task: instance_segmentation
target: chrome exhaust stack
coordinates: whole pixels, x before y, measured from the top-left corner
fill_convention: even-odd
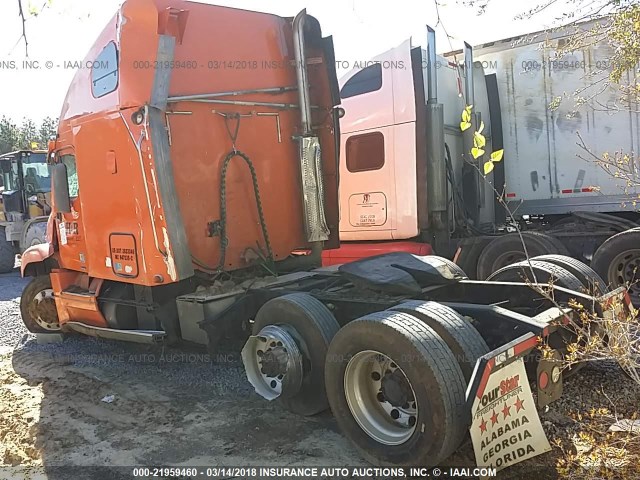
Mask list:
[[[306,53],[305,36],[305,28],[308,17],[305,9],[296,15],[293,22],[294,48],[301,118],[302,134],[299,140],[299,155],[300,159],[304,214],[304,221],[307,241],[311,243],[314,254],[319,254],[322,249],[322,242],[329,239],[329,230],[326,223],[322,171],[321,146],[318,138],[313,132]]]
[[[427,56],[428,60],[427,75],[428,98],[426,108],[427,142],[427,201],[429,216],[429,227],[436,251],[439,251],[440,245],[445,245],[448,241],[448,216],[448,190],[445,157],[444,114],[443,105],[438,103],[437,93],[436,42],[435,30],[427,25]]]
[[[465,78],[465,97],[467,105],[471,105],[475,106],[474,86],[473,77],[473,48],[466,42],[464,42],[464,56]]]
[[[474,107],[471,114],[471,128],[467,129],[463,134],[463,142],[465,154],[465,163],[463,167],[463,196],[465,207],[474,224],[478,225],[480,214],[480,207],[484,205],[484,183],[479,172],[482,170],[483,160],[483,156],[479,156],[476,160],[470,153],[474,145],[473,140],[473,133],[478,129],[481,119],[475,104],[475,98],[473,72],[474,68],[473,51],[472,46],[465,42],[464,47],[465,98],[466,104]]]
[[[436,55],[435,30],[427,25],[427,52],[428,68],[427,70],[428,104],[433,104],[437,103],[437,83],[436,60]]]

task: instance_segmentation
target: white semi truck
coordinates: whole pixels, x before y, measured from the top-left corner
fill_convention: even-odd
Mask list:
[[[409,41],[376,57],[366,68],[349,72],[340,81],[342,106],[346,112],[341,122],[340,223],[341,249],[325,253],[325,264],[337,263],[385,251],[401,250],[452,256],[470,276],[482,279],[524,256],[521,239],[512,226],[516,221],[522,230],[529,255],[566,254],[591,264],[610,285],[631,284],[631,294],[638,301],[640,290],[634,283],[640,259],[640,216],[635,208],[636,188],[625,180],[634,174],[633,153],[640,149],[639,111],[619,108],[620,90],[605,83],[611,67],[611,47],[604,42],[566,52],[566,42],[578,31],[586,31],[607,18],[569,28],[506,39],[436,57],[433,30],[429,36],[429,48],[413,47]],[[482,121],[487,142],[485,155],[475,160],[471,156],[473,128],[461,132],[461,113],[466,105],[473,105],[473,122],[476,129]],[[622,151],[631,155],[632,161],[620,179],[600,166],[595,157]],[[484,178],[482,168],[490,152],[504,148],[504,159]],[[631,72],[622,83],[631,84],[635,78]],[[587,98],[597,93],[589,102],[576,101],[579,96]],[[592,152],[584,152],[581,143]]]

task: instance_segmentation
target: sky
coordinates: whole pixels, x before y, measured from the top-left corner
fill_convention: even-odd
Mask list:
[[[320,21],[324,35],[333,34],[336,60],[352,63],[365,60],[396,46],[411,36],[414,45],[426,45],[426,24],[436,27],[438,53],[461,48],[463,40],[475,45],[536,31],[556,25],[563,11],[550,9],[532,19],[514,20],[516,15],[531,7],[530,3],[511,0],[492,0],[484,14],[478,17],[476,9],[463,6],[459,0],[439,0],[441,24],[437,25],[436,7],[433,0],[285,0],[205,0],[200,3],[209,3],[277,14],[283,16],[293,16],[303,7]],[[37,15],[30,15],[26,23],[29,54],[28,60],[38,63],[39,68],[25,68],[22,61],[26,60],[24,42],[20,39],[22,27],[18,14],[18,0],[5,0],[0,18],[0,117],[4,115],[19,123],[25,116],[38,121],[46,116],[58,117],[69,84],[74,74],[74,68],[64,68],[64,62],[81,61],[100,32],[119,7],[123,0],[22,0],[27,15],[31,9]],[[48,60],[59,66],[47,69],[45,65]],[[442,26],[454,39],[447,39]]]

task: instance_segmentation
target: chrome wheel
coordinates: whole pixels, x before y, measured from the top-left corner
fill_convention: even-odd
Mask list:
[[[46,331],[60,331],[60,326],[58,320],[53,291],[53,289],[49,288],[40,291],[34,296],[29,307],[29,313],[34,322]]]
[[[279,397],[289,397],[296,394],[300,390],[303,377],[302,354],[295,340],[296,333],[293,328],[282,325],[266,325],[258,334],[249,338],[242,350],[242,357],[248,379],[258,394],[268,400],[272,400]]]
[[[355,354],[348,362],[344,376],[344,388],[347,402],[352,415],[363,430],[374,440],[387,445],[398,445],[407,441],[414,433],[417,421],[418,409],[415,393],[405,373],[392,359],[376,351],[366,350]]]

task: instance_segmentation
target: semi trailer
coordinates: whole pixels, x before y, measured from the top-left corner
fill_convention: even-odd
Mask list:
[[[340,79],[341,105],[346,112],[341,124],[340,203],[340,249],[325,252],[324,265],[343,262],[386,251],[431,252],[454,258],[472,278],[484,279],[503,266],[525,258],[517,224],[530,254],[565,254],[590,264],[612,286],[629,284],[633,299],[640,298],[637,270],[640,258],[640,215],[635,207],[638,194],[635,165],[640,139],[640,118],[636,108],[624,108],[620,88],[607,85],[613,51],[605,39],[567,50],[573,39],[609,20],[605,18],[567,27],[488,43],[428,59],[425,49],[407,42],[372,59],[365,68],[351,70]],[[471,158],[472,130],[461,132],[461,112],[471,104],[474,129],[483,124],[487,152],[477,159]],[[629,154],[632,161],[607,170],[596,159],[618,152]],[[486,177],[482,166],[492,151],[503,149],[504,157]],[[635,78],[631,71],[620,83],[632,87]]]
[[[56,136],[48,150],[52,184],[52,212],[48,219],[46,242],[27,249],[22,256],[21,273],[32,278],[21,295],[21,314],[27,329],[38,334],[80,333],[106,339],[152,344],[202,345],[214,351],[233,337],[245,341],[241,354],[248,380],[260,395],[299,415],[313,415],[330,407],[341,429],[368,461],[377,464],[429,466],[443,462],[458,448],[470,428],[478,464],[503,468],[548,450],[528,381],[536,380],[538,406],[555,400],[562,392],[562,365],[539,358],[536,352],[544,344],[559,358],[572,333],[563,326],[567,320],[580,321],[569,305],[575,301],[598,317],[629,316],[631,307],[624,287],[610,292],[587,265],[557,255],[535,260],[537,272],[550,272],[555,280],[544,290],[524,281],[471,281],[457,264],[439,256],[389,253],[338,266],[319,268],[323,249],[338,248],[338,165],[341,110],[331,37],[323,37],[319,22],[304,11],[291,18],[179,0],[126,0],[86,55],[98,68],[77,71],[65,99]],[[505,449],[487,445],[508,431]],[[505,267],[512,275],[523,270],[520,264]],[[501,421],[494,412],[496,408],[507,409]]]

